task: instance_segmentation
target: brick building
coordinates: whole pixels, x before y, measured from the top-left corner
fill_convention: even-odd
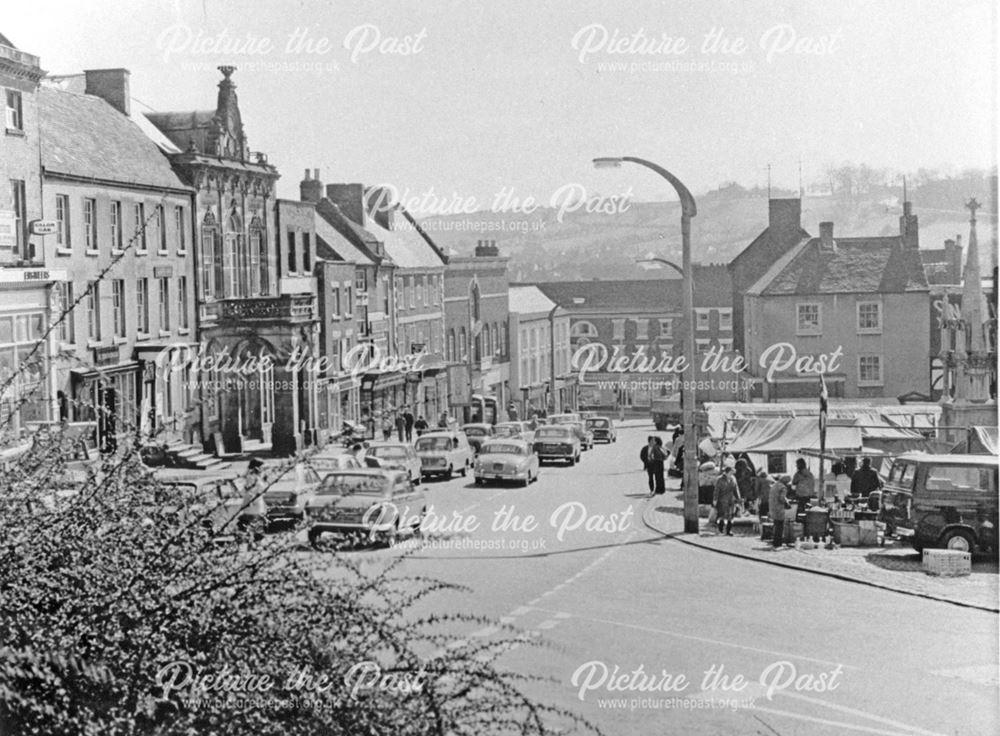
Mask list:
[[[576,383],[571,374],[570,319],[566,311],[548,297],[535,285],[522,286],[514,285],[509,289],[510,335],[510,375],[511,399],[520,418],[527,418],[544,408],[559,412],[576,407]]]
[[[510,380],[510,344],[508,298],[508,258],[500,255],[495,241],[479,241],[472,257],[449,256],[445,276],[445,317],[446,337],[445,358],[451,364],[468,366],[469,404],[464,403],[465,391],[453,395],[453,405],[465,421],[501,421],[514,394]]]

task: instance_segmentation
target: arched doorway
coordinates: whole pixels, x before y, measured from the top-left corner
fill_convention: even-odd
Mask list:
[[[244,438],[267,444],[271,444],[274,419],[274,370],[276,355],[272,346],[264,340],[254,339],[240,344],[235,352],[235,359],[233,383],[238,413],[239,434]]]

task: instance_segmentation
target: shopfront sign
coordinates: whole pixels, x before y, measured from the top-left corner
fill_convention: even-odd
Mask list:
[[[119,364],[120,352],[118,346],[103,346],[94,348],[94,364],[100,367],[113,366]]]
[[[57,233],[58,225],[55,220],[34,220],[30,222],[30,232],[34,235],[45,236]]]
[[[0,270],[0,283],[16,283],[37,282],[66,281],[67,275],[66,270],[53,270],[41,268],[27,268],[25,269],[4,269]]]

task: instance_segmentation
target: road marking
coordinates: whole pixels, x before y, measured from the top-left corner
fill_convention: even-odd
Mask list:
[[[926,736],[942,736],[942,734],[912,726],[884,717],[875,715],[846,706],[840,705],[817,698],[799,693],[787,692],[781,692],[782,695],[814,705],[820,705],[841,712],[861,717],[890,726],[905,729],[906,734],[922,734]]]
[[[788,657],[833,666],[841,665],[846,669],[862,669],[859,667],[807,656],[755,647],[719,640],[702,637],[661,629],[618,621],[574,614],[576,618],[593,622],[626,628],[704,643],[744,650],[773,656]],[[554,614],[559,611],[538,607],[537,610],[547,613]]]
[[[479,638],[483,638],[491,635],[501,630],[498,626],[488,626],[474,632],[469,635],[470,637]]]
[[[934,670],[929,673],[939,676],[960,679],[975,685],[996,687],[998,683],[998,671],[995,664],[985,664],[987,665],[972,666],[957,668],[950,668]]]
[[[535,628],[541,630],[551,629],[558,625],[561,621],[550,619],[539,623]]]

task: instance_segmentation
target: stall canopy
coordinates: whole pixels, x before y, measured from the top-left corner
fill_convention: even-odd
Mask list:
[[[771,418],[748,420],[736,434],[725,449],[734,454],[747,453],[797,452],[803,448],[819,448],[820,443],[818,422],[816,417],[777,417]],[[861,451],[863,445],[861,428],[832,422],[827,426],[826,445],[827,450],[852,451]]]
[[[960,442],[951,449],[951,454],[982,454],[997,455],[1000,450],[1000,444],[998,444],[998,427],[972,426],[969,431],[967,439]]]

